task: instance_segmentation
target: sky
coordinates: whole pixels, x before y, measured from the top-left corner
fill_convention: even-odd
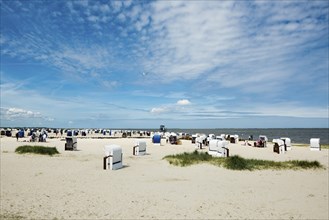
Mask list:
[[[329,1],[289,1],[196,1],[91,1],[85,0],[71,1],[1,0],[1,31],[0,35],[1,55],[1,127],[26,127],[99,128],[158,128],[162,124],[169,128],[328,128],[328,52],[328,29]]]

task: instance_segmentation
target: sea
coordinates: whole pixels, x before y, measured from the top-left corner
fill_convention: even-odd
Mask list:
[[[269,142],[276,138],[286,137],[290,138],[292,143],[309,144],[311,138],[320,138],[320,144],[329,144],[329,128],[248,128],[242,129],[244,128],[234,129],[223,128],[213,129],[168,129],[167,127],[167,131],[179,133],[181,132],[190,134],[203,133],[207,135],[210,134],[220,135],[222,134],[239,135],[239,138],[244,139],[248,139],[251,134],[256,141],[259,135],[267,135]]]

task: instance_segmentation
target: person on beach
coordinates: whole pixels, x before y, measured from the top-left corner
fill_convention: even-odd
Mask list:
[[[18,131],[16,134],[16,138],[18,142],[19,135]]]
[[[247,141],[249,140],[245,140],[244,146],[251,146],[251,144]]]

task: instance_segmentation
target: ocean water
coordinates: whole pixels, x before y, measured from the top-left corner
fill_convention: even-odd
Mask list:
[[[253,129],[250,128],[246,129],[168,129],[167,127],[167,131],[178,132],[183,132],[191,134],[199,133],[220,135],[221,134],[228,134],[232,135],[236,134],[239,135],[239,138],[248,139],[249,135],[253,135],[255,141],[259,135],[266,135],[271,142],[275,138],[285,137],[289,137],[293,143],[297,143],[310,144],[310,138],[320,138],[320,144],[329,144],[329,128],[288,128],[290,129],[282,128],[273,128],[263,129],[265,128],[259,129],[257,128]]]

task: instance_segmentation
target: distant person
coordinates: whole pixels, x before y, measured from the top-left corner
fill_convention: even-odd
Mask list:
[[[16,134],[16,138],[18,142],[19,135],[18,131]]]
[[[247,141],[249,140],[245,140],[244,146],[253,146]]]

